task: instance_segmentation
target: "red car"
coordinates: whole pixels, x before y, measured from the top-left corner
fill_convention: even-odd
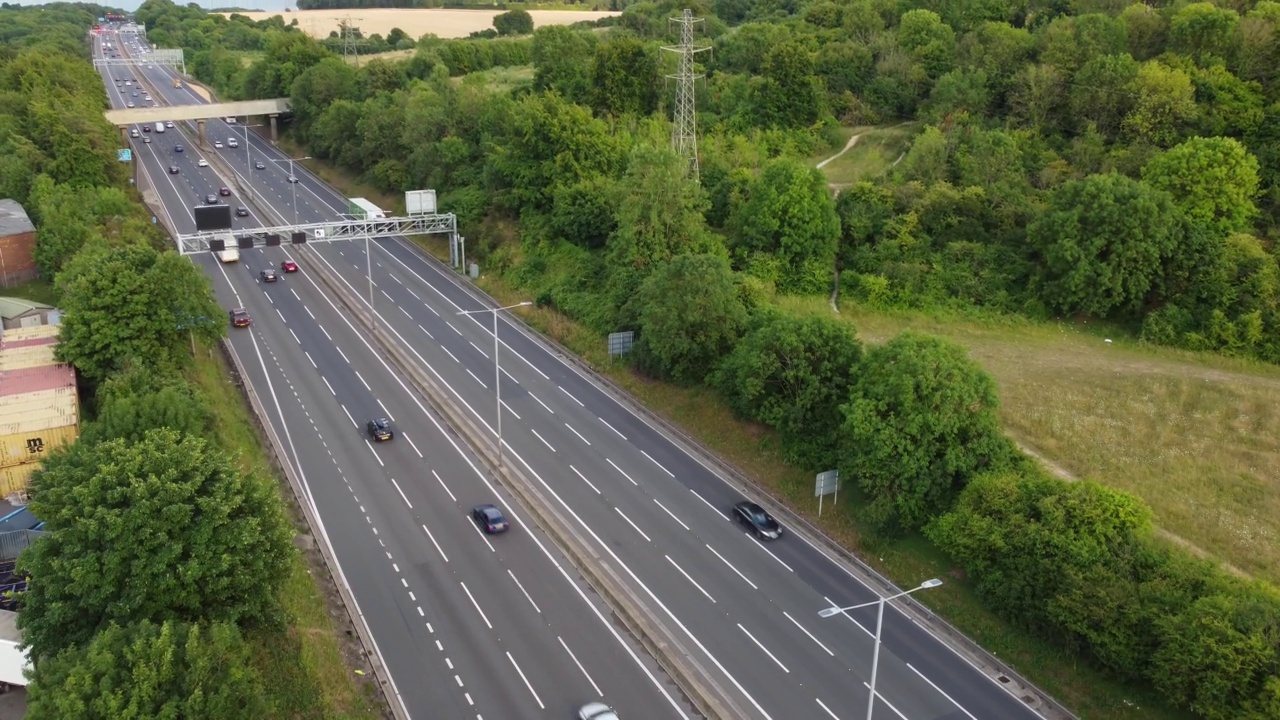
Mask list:
[[[282,272],[287,273],[297,272],[299,268],[295,261],[287,259],[281,263],[281,268]]]
[[[228,187],[224,186],[220,188],[219,193],[222,196],[231,196],[231,191]]]
[[[242,308],[236,308],[229,312],[231,323],[234,327],[247,327],[251,324],[251,320],[250,316],[246,310]]]

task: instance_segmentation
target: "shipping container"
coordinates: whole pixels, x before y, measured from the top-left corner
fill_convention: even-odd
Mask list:
[[[31,476],[42,465],[39,463],[28,463],[7,467],[0,467],[0,499],[17,492],[25,491],[29,484]]]
[[[54,354],[55,344],[28,346],[0,350],[0,371],[9,371],[57,364]]]
[[[65,425],[77,424],[79,420],[77,399],[74,393],[59,395],[50,395],[53,391],[45,391],[40,393],[30,393],[22,395],[0,396],[0,435],[9,435],[30,430]],[[41,395],[45,397],[30,400],[31,395]]]
[[[0,436],[0,468],[28,464],[34,464],[42,460],[51,450],[75,441],[79,434],[79,425],[61,425]]]
[[[26,327],[7,328],[0,331],[0,342],[7,343],[27,340],[49,338],[58,338],[61,325],[38,325]]]
[[[61,388],[76,388],[75,370],[66,365],[50,365],[40,367],[0,372],[0,397],[4,397]]]

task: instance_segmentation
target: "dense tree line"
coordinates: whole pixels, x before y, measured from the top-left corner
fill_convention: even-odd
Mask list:
[[[78,370],[87,419],[77,442],[54,451],[34,475],[29,490],[32,512],[44,521],[46,533],[21,555],[18,566],[31,580],[20,599],[18,620],[32,664],[28,717],[34,719],[272,717],[243,629],[280,625],[278,594],[289,568],[292,530],[270,480],[245,473],[219,445],[207,401],[182,374],[192,360],[187,344],[206,346],[224,333],[225,321],[207,280],[195,265],[168,250],[127,181],[127,167],[116,160],[117,133],[101,116],[107,105],[102,79],[88,61],[88,29],[104,9],[86,5],[57,5],[26,9],[0,8],[0,97],[0,195],[24,202],[37,226],[36,255],[41,274],[53,283],[64,315],[58,356]]]
[[[825,316],[801,317],[781,310],[776,295],[830,293],[877,306],[984,308],[997,312],[1105,320],[1154,342],[1280,361],[1280,272],[1271,238],[1280,215],[1279,40],[1280,3],[1094,2],[823,0],[789,4],[718,0],[702,11],[714,52],[700,57],[708,79],[699,99],[701,180],[669,149],[670,103],[658,46],[670,44],[678,3],[635,3],[604,33],[569,27],[539,27],[529,39],[424,41],[410,60],[353,68],[305,37],[279,43],[239,81],[282,73],[270,89],[290,92],[297,113],[293,130],[312,152],[389,191],[430,187],[469,230],[469,247],[488,268],[595,331],[637,330],[634,364],[657,379],[715,387],[739,416],[774,427],[788,459],[817,471],[838,466],[858,487],[853,513],[881,534],[921,532],[963,568],[992,608],[1011,621],[1128,680],[1154,687],[1172,704],[1208,718],[1276,718],[1280,701],[1280,601],[1273,587],[1239,581],[1152,538],[1148,509],[1123,493],[1047,478],[999,431],[995,382],[960,349],[935,338],[908,333],[866,351],[847,324]],[[833,190],[809,158],[842,140],[837,126],[905,121],[924,125],[901,159],[880,177]],[[475,70],[529,62],[533,79],[518,88],[494,88]]]

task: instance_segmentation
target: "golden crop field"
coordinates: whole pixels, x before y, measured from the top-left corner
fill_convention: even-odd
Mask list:
[[[322,38],[339,29],[339,21],[350,16],[353,26],[367,36],[376,33],[385,37],[390,30],[397,27],[416,39],[428,34],[433,34],[441,38],[463,38],[474,32],[492,28],[492,19],[502,11],[496,10],[429,9],[400,9],[367,8],[357,9],[292,11],[285,13],[274,11],[258,11],[237,13],[257,21],[281,15],[287,23],[296,20],[300,29],[314,37]],[[621,14],[617,12],[598,11],[534,10],[530,12],[535,26],[568,24]]]

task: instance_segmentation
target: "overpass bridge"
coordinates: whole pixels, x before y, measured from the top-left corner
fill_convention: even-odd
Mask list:
[[[167,121],[196,121],[200,144],[204,144],[204,124],[206,120],[228,117],[253,116],[266,116],[270,119],[271,141],[278,140],[276,118],[281,114],[291,111],[290,98],[265,99],[215,103],[107,110],[104,114],[107,120],[118,127],[127,143],[127,127],[136,124],[150,124]]]
[[[183,49],[158,49],[145,55],[134,57],[94,57],[93,62],[95,69],[119,67],[134,67],[146,65],[161,65],[169,67],[183,75],[186,75]]]

